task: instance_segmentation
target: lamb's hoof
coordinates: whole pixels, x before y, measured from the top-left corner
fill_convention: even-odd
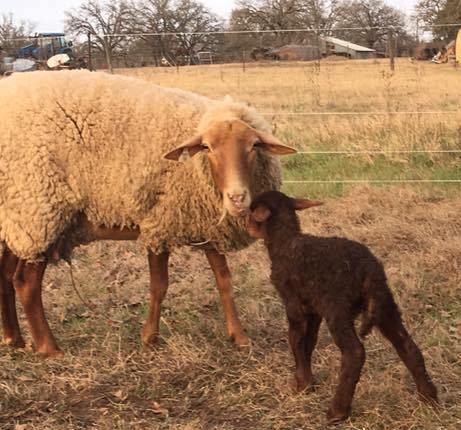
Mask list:
[[[156,347],[159,343],[159,334],[155,333],[148,332],[143,329],[141,332],[141,340],[142,344],[145,349],[152,349]]]
[[[428,384],[424,389],[420,389],[418,392],[419,398],[426,403],[434,407],[440,407],[439,401],[438,400],[437,391],[436,387],[432,384]]]
[[[345,411],[337,410],[335,410],[331,408],[329,408],[326,415],[327,420],[327,424],[335,424],[343,421],[349,417],[350,415],[350,409]]]
[[[230,335],[230,339],[239,347],[246,347],[251,346],[251,341],[249,337],[242,333],[238,333],[240,334],[232,334]]]
[[[25,348],[26,345],[24,339],[20,336],[16,336],[18,337],[4,337],[3,342],[6,345],[13,348],[18,349]]]

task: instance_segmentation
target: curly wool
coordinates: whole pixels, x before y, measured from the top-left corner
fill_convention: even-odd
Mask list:
[[[206,241],[221,252],[238,250],[251,243],[241,220],[229,216],[218,226],[222,211],[221,197],[213,182],[206,156],[199,154],[184,163],[167,162],[161,156],[215,121],[240,119],[258,130],[270,132],[269,124],[252,108],[232,100],[216,101],[185,91],[160,87],[131,78],[84,71],[21,73],[0,82],[0,116],[2,124],[0,139],[0,237],[17,256],[26,260],[37,260],[58,245],[69,249],[94,239],[77,225],[77,216],[83,212],[94,225],[129,227],[140,226],[140,242],[156,253],[194,242]],[[260,151],[251,190],[254,194],[281,187],[281,171],[278,159]]]

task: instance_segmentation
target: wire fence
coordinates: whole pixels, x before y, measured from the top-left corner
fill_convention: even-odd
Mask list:
[[[87,40],[73,47],[76,54],[84,57],[90,70],[106,69],[112,72],[118,68],[153,66],[158,67],[175,67],[179,73],[181,66],[240,63],[243,71],[248,67],[268,67],[285,61],[316,61],[331,55],[338,55],[347,59],[388,58],[391,72],[395,70],[395,57],[408,56],[428,60],[445,48],[443,43],[428,43],[410,44],[400,36],[399,31],[406,28],[398,26],[373,26],[369,27],[303,28],[271,30],[176,32],[158,32],[87,34]],[[379,117],[446,116],[455,117],[461,113],[460,109],[433,110],[429,109],[413,110],[387,110],[351,111],[264,111],[263,116],[276,118],[331,117]],[[298,156],[341,156],[350,157],[388,155],[444,154],[454,156],[461,154],[461,149],[443,149],[347,150],[342,149],[299,151]],[[398,183],[419,184],[461,184],[461,179],[397,179],[393,178],[371,179],[345,179],[323,179],[285,180],[285,184],[394,184]],[[43,57],[47,57],[50,52],[44,52],[50,45],[53,52],[58,52],[66,47],[64,40],[31,37],[8,39],[11,49],[19,52],[23,43],[39,45]],[[347,41],[353,31],[378,31],[385,32],[384,42],[371,49]],[[420,26],[418,32],[430,31],[442,27],[461,29],[461,22]],[[451,59],[454,66],[458,65],[453,50]],[[200,42],[192,44],[196,37]],[[446,59],[451,60],[447,52]]]

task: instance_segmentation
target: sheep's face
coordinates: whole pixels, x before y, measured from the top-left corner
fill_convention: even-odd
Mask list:
[[[213,179],[222,196],[224,209],[233,216],[242,216],[247,212],[251,202],[250,185],[257,160],[257,151],[265,151],[279,155],[295,153],[295,150],[284,145],[272,135],[253,129],[241,120],[232,120],[214,123],[200,135],[196,136],[166,155],[165,158],[173,160],[180,160],[187,153],[192,156],[199,152],[205,153],[208,159]]]

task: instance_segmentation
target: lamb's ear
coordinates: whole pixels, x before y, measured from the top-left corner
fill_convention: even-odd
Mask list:
[[[259,205],[252,212],[252,217],[258,222],[263,222],[267,220],[271,214],[271,211],[266,206],[260,205]]]
[[[164,154],[163,158],[175,161],[184,161],[193,156],[197,153],[206,148],[202,144],[202,135],[196,135],[185,142],[173,150],[165,154]]]
[[[265,150],[273,154],[278,155],[284,155],[293,154],[297,152],[295,149],[285,145],[278,139],[274,135],[260,131],[256,131],[260,140],[260,144],[258,146],[262,147]]]
[[[323,205],[323,202],[314,200],[304,199],[300,199],[292,198],[292,201],[294,205],[295,210],[302,210],[317,206]]]

